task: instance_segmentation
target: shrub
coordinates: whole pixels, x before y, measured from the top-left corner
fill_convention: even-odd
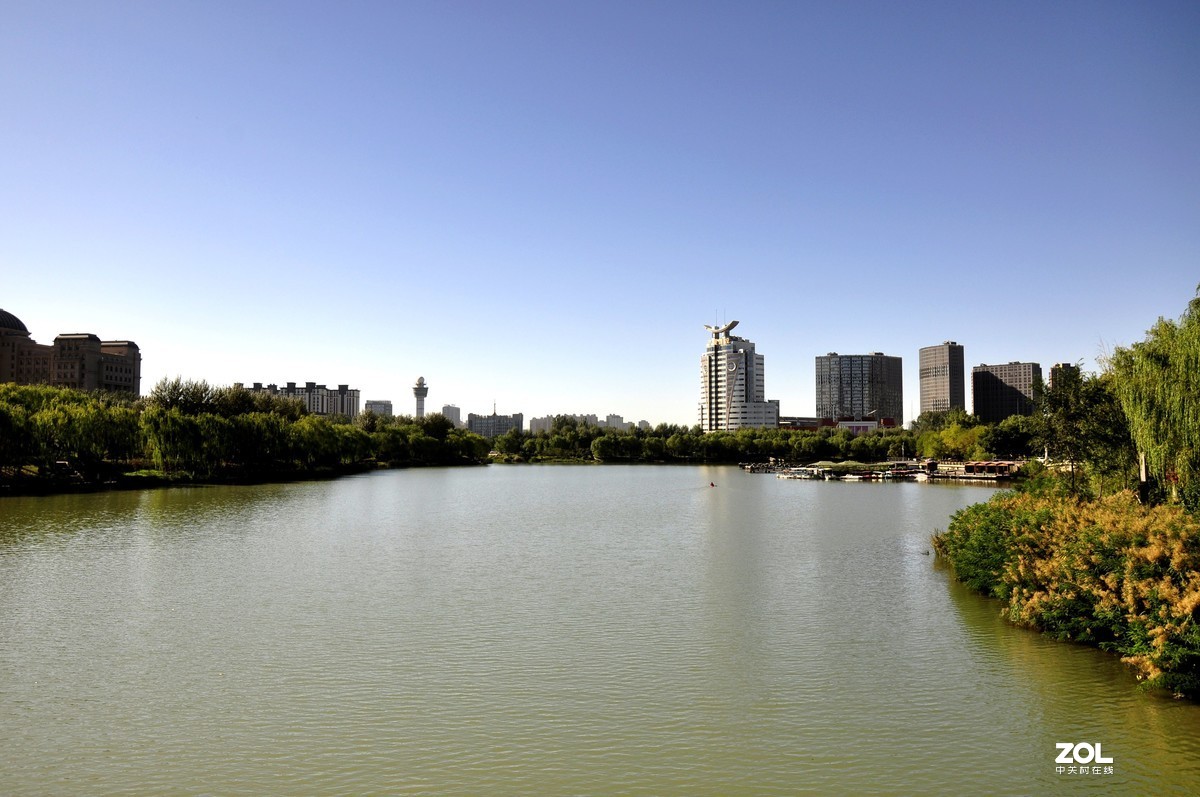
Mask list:
[[[1043,631],[1056,638],[1091,644],[1119,654],[1144,682],[1198,699],[1200,691],[1200,520],[1177,506],[1142,507],[1130,491],[1083,503],[1052,491],[1041,493],[1001,493],[988,502],[957,512],[946,531],[933,537],[934,549],[952,564],[957,578],[980,592],[1006,600],[1004,615],[1014,623]]]

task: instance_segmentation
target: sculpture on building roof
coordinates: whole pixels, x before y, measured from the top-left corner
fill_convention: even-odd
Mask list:
[[[739,321],[735,320],[723,326],[716,326],[704,325],[706,330],[710,331],[712,334],[714,339],[718,339],[738,325]]]

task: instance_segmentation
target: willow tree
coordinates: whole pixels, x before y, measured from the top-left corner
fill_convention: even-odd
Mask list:
[[[1178,322],[1160,318],[1144,340],[1129,347],[1116,349],[1110,360],[1117,395],[1129,423],[1130,432],[1151,476],[1167,488],[1172,497],[1194,511],[1200,508],[1200,294],[1200,289]]]

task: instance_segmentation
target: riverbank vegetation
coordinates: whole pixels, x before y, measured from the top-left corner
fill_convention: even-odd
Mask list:
[[[933,536],[934,549],[952,565],[956,577],[972,588],[1003,601],[1005,617],[1017,624],[1043,631],[1057,638],[1092,645],[1120,655],[1144,683],[1200,700],[1200,454],[1200,298],[1196,298],[1179,321],[1159,320],[1144,341],[1115,351],[1104,374],[1092,378],[1069,372],[1046,393],[1034,422],[1043,430],[1037,436],[1058,455],[1059,466],[1017,488],[955,514],[946,531]]]
[[[0,485],[9,492],[42,491],[137,483],[257,481],[351,471],[380,466],[477,464],[485,461],[489,443],[479,436],[457,428],[443,416],[383,418],[366,413],[355,422],[310,414],[299,401],[235,388],[214,388],[205,383],[177,379],[162,381],[144,398],[42,386],[0,385]]]
[[[1093,645],[1121,656],[1148,685],[1168,689],[1177,694],[1200,700],[1200,627],[1196,611],[1200,605],[1200,519],[1179,505],[1146,506],[1138,502],[1133,492],[1126,491],[1083,502],[1067,492],[1043,485],[1037,488],[1005,493],[956,513],[946,532],[934,536],[935,551],[952,563],[955,574],[971,588],[1004,601],[1004,614],[1014,624],[1040,630],[1058,639]]]

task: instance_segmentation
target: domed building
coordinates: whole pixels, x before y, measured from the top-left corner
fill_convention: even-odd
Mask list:
[[[60,334],[51,345],[40,344],[33,340],[26,325],[12,313],[0,309],[0,383],[43,384],[87,390],[107,390],[140,394],[140,351],[136,343],[126,340],[105,342],[92,333]]]
[[[28,336],[28,330],[24,324],[17,317],[0,308],[0,333],[15,332]]]
[[[52,347],[38,345],[31,339],[28,329],[22,321],[11,313],[0,308],[0,383],[14,382],[21,384],[49,383],[49,366]]]

